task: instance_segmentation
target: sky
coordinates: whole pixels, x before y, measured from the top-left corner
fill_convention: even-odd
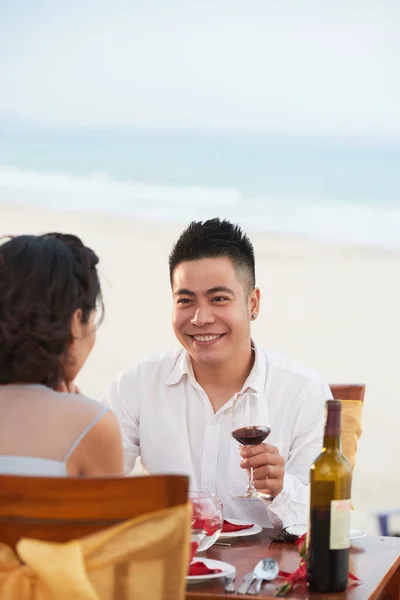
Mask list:
[[[67,0],[0,0],[0,123],[20,122],[49,127],[132,128],[180,131],[195,130],[313,134],[400,135],[400,0],[173,0]]]

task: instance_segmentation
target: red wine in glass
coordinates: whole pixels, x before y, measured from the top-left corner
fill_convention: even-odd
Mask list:
[[[233,438],[242,446],[250,446],[262,444],[271,432],[269,425],[269,419],[266,399],[264,395],[251,391],[246,391],[235,394],[231,411],[231,433]],[[262,498],[270,499],[270,494],[266,491],[258,492],[255,487],[253,477],[253,469],[249,467],[248,471],[249,477],[247,489],[241,494],[235,494],[233,498],[258,499]]]
[[[261,426],[252,426],[248,427],[244,427],[237,429],[232,432],[232,436],[241,444],[245,446],[254,445],[258,445],[262,443],[268,436],[271,431],[269,427]]]

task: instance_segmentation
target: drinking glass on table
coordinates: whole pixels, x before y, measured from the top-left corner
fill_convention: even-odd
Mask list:
[[[268,413],[266,399],[264,395],[253,392],[242,392],[235,394],[231,411],[231,430],[233,438],[241,445],[246,446],[262,444],[268,436],[270,432]],[[252,467],[249,471],[249,481],[246,491],[242,494],[233,496],[234,498],[255,499],[263,498],[268,499],[270,495],[263,493],[259,493],[254,486],[253,473]]]
[[[219,537],[223,525],[222,508],[220,501],[212,492],[197,492],[193,491],[189,493],[189,500],[192,504],[192,541],[198,544],[197,552],[201,552],[211,547]]]

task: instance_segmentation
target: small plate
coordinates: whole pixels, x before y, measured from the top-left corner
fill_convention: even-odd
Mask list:
[[[221,532],[217,541],[221,539],[225,539],[255,535],[262,531],[262,527],[256,524],[251,528],[250,528],[235,532]],[[227,520],[233,524],[238,525],[247,525],[250,523],[242,520],[232,519],[228,518]]]
[[[207,574],[205,575],[187,576],[186,579],[188,583],[202,581],[224,577],[236,574],[236,570],[234,566],[228,563],[222,561],[200,557],[195,558],[193,562],[203,562],[208,568],[213,569],[221,569],[220,573]]]
[[[291,534],[298,536],[300,536],[307,532],[307,525],[292,525],[294,526],[289,526],[285,528],[285,532],[286,531]],[[350,539],[352,540],[362,538],[366,536],[367,534],[358,529],[350,528]]]

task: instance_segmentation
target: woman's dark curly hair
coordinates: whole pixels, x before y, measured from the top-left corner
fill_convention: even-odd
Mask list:
[[[86,324],[93,310],[100,305],[102,316],[104,311],[99,279],[96,268],[99,259],[92,250],[86,247],[78,237],[70,234],[50,233],[42,235],[24,235],[13,237],[0,246],[0,384],[21,383],[39,383],[55,389],[64,377],[64,366],[68,360],[68,348],[71,341],[71,321],[75,311],[80,308],[82,312],[82,323]]]

